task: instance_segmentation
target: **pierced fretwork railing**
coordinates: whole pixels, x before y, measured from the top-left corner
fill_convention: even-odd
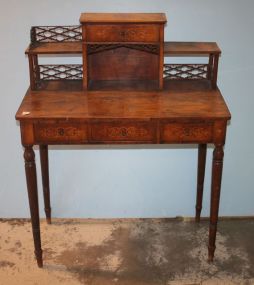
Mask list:
[[[37,65],[37,66],[34,70],[33,74],[34,82],[34,87],[33,85],[34,90],[38,90],[42,88],[43,84],[43,82],[50,81],[65,81],[72,80],[76,81],[79,80],[81,81],[83,77],[83,66],[80,64],[52,64],[48,65]]]
[[[81,41],[82,39],[81,26],[79,25],[74,25],[70,26],[33,26],[31,29],[31,44],[34,45],[39,43],[54,42],[70,42]]]
[[[51,65],[40,65],[35,69],[34,74],[36,85],[38,87],[42,81],[65,80],[82,80],[83,76],[83,66],[80,64],[57,64]],[[208,75],[208,68],[209,68],[208,64],[164,64],[164,80],[170,80],[175,79],[179,80],[183,79],[187,79],[189,80],[194,79],[198,80],[203,79],[207,79]]]
[[[120,43],[122,44],[92,44],[88,45],[88,54],[93,54],[95,53],[118,48],[123,47],[134,49],[151,53],[156,54],[160,53],[159,52],[159,48],[158,45],[154,44],[126,44]]]
[[[207,79],[208,77],[208,68],[209,68],[208,64],[164,64],[164,79],[180,79],[178,80],[185,79]]]
[[[38,66],[39,72],[39,76],[40,80],[81,80],[83,76],[83,72],[82,65],[78,64],[70,64],[68,65],[40,65]]]

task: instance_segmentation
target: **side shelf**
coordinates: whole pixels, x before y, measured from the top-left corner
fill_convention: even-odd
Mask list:
[[[25,54],[29,55],[34,54],[32,55],[47,54],[82,54],[82,43],[81,41],[78,41],[74,42],[47,42],[32,44],[26,49]]]
[[[164,42],[164,56],[185,55],[204,55],[217,54],[221,54],[221,51],[218,46],[215,42]],[[44,42],[40,43],[32,44],[26,49],[25,53],[29,55],[30,54],[82,54],[82,41],[76,41],[74,42]]]
[[[183,55],[204,55],[217,54],[221,54],[221,51],[218,46],[216,42],[164,42],[164,56]]]

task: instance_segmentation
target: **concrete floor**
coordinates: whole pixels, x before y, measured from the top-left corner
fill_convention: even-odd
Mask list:
[[[62,285],[67,284],[71,285],[84,284],[95,285],[104,284],[138,285],[184,284],[188,285],[203,284],[254,284],[254,220],[225,220],[220,222],[218,231],[216,257],[213,264],[207,264],[207,250],[208,222],[203,221],[198,225],[193,222],[181,220],[153,219],[115,220],[87,220],[59,219],[53,220],[53,225],[47,225],[44,219],[41,224],[44,257],[44,269],[37,268],[33,253],[33,244],[30,224],[28,220],[18,220],[0,220],[0,285],[19,284],[33,285],[47,284]]]

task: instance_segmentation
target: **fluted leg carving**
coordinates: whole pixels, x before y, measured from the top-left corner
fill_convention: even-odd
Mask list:
[[[38,203],[37,180],[36,174],[35,155],[32,146],[25,146],[24,156],[25,162],[25,169],[26,175],[27,187],[29,202],[31,218],[32,227],[33,235],[34,242],[35,254],[37,261],[38,267],[43,267],[42,253],[41,244],[40,229],[39,210]]]
[[[208,256],[208,261],[211,262],[213,261],[215,249],[216,248],[215,244],[216,238],[217,227],[219,208],[220,195],[221,185],[222,172],[223,166],[223,158],[224,156],[223,145],[216,145],[213,154],[212,176],[211,195],[210,221],[209,234]]]
[[[40,156],[41,166],[42,182],[43,188],[44,204],[44,208],[46,216],[47,223],[50,224],[51,224],[51,216],[50,197],[49,177],[48,160],[48,146],[46,145],[40,145]]]
[[[197,184],[197,188],[196,207],[196,222],[199,222],[200,220],[200,216],[202,208],[203,191],[204,183],[205,170],[206,162],[207,145],[205,144],[199,144],[198,151],[198,165]]]

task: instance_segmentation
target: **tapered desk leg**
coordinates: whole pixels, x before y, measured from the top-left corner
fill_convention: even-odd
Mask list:
[[[44,204],[44,208],[46,216],[47,223],[50,224],[51,224],[51,216],[50,197],[49,177],[48,160],[48,146],[46,145],[40,145],[40,156],[41,166],[42,182],[43,188]]]
[[[203,191],[204,183],[205,170],[206,162],[207,145],[205,144],[199,144],[198,151],[198,165],[197,184],[197,188],[196,207],[196,222],[199,222],[200,220],[200,216],[202,208]]]
[[[215,249],[216,248],[215,243],[216,239],[217,225],[218,219],[219,205],[220,197],[221,183],[223,164],[224,151],[223,150],[223,145],[215,145],[215,148],[213,154],[212,176],[211,195],[210,221],[209,234],[208,256],[208,261],[211,262],[213,261]]]
[[[30,207],[31,219],[33,235],[34,240],[35,254],[37,261],[38,267],[43,267],[42,252],[41,246],[40,229],[39,210],[38,203],[37,180],[36,174],[35,155],[32,146],[25,146],[24,156],[25,162],[25,167],[27,186],[29,202]]]

